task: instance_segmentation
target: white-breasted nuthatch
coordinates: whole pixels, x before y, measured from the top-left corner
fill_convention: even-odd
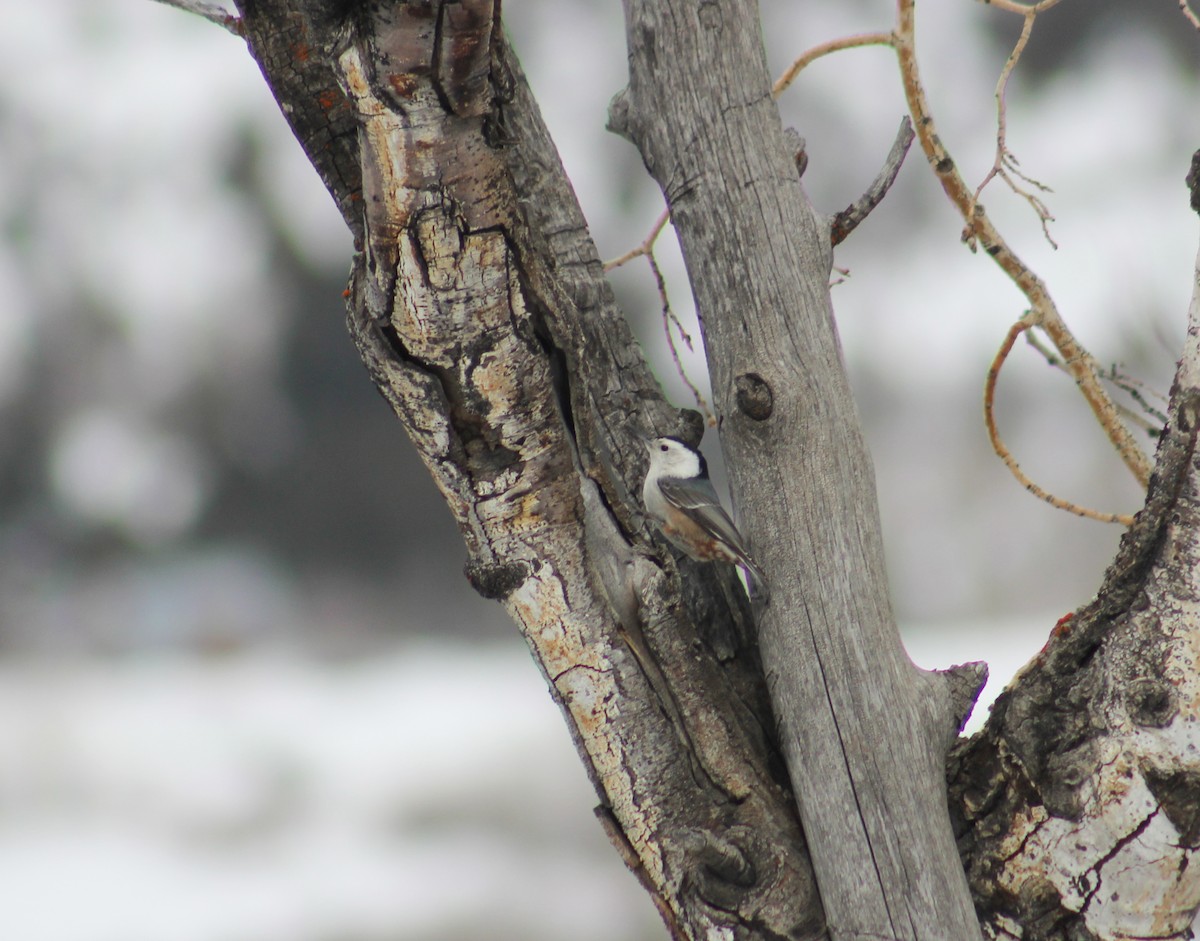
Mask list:
[[[722,561],[742,565],[751,575],[760,597],[766,600],[769,588],[764,573],[745,547],[744,540],[721,503],[708,475],[706,461],[701,453],[673,436],[642,439],[650,457],[642,494],[647,512],[658,524],[664,536],[691,558],[702,561]]]

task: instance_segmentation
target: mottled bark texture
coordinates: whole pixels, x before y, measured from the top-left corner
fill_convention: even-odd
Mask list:
[[[488,2],[340,4],[243,0],[246,34],[285,113],[359,240],[349,299],[350,330],[379,388],[398,414],[461,527],[471,558],[466,574],[478,591],[505,604],[527,637],[597,787],[602,822],[678,937],[806,938],[820,935],[823,921],[798,819],[778,754],[749,612],[733,572],[677,560],[647,531],[635,498],[645,460],[634,430],[700,437],[698,419],[665,404],[613,299],[553,145]]]
[[[730,1],[627,3],[631,75],[612,122],[637,144],[670,201],[700,307],[722,431],[746,531],[774,586],[757,631],[733,572],[680,560],[647,529],[636,499],[644,459],[632,431],[700,436],[698,418],[665,404],[615,304],[558,158],[489,0],[378,2],[355,0],[237,0],[252,53],[357,241],[348,302],[350,331],[373,378],[402,421],[464,534],[471,585],[505,605],[527,637],[598,791],[600,820],[678,938],[978,938],[968,885],[989,933],[1030,938],[1182,937],[1199,894],[1190,861],[1200,834],[1200,769],[1195,762],[1198,496],[1194,439],[1200,415],[1200,313],[1196,305],[1149,500],[1096,600],[1065,624],[1002,700],[985,733],[953,754],[950,801],[967,878],[956,854],[944,786],[945,755],[981,677],[977,668],[936,675],[915,670],[902,653],[888,603],[870,463],[840,359],[827,288],[830,224],[808,204],[768,90],[755,8]]]
[[[952,810],[971,886],[984,924],[994,937],[1036,939],[1190,939],[1200,896],[1200,732],[1200,468],[1196,448],[1200,424],[1200,264],[1198,260],[1185,345],[1172,389],[1169,409],[1145,506],[1126,535],[1095,599],[1058,623],[1045,647],[1000,697],[985,730],[955,751],[950,767]],[[1200,209],[1196,158],[1189,178],[1193,208]]]

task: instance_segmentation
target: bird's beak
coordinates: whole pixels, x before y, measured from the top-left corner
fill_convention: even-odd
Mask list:
[[[635,439],[639,441],[648,453],[651,449],[652,443],[654,439],[652,436],[639,432],[635,432],[634,435]]]

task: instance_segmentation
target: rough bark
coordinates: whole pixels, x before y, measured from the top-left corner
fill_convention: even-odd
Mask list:
[[[338,12],[319,5],[245,0],[242,8],[253,50],[304,147],[320,156],[322,177],[361,238],[348,297],[351,332],[373,377],[401,419],[458,521],[472,557],[466,574],[478,591],[502,602],[520,625],[561,707],[601,798],[600,818],[678,937],[806,938],[821,934],[822,919],[799,823],[780,763],[746,602],[731,571],[700,570],[650,541],[634,497],[643,467],[632,429],[699,436],[699,423],[665,405],[609,292],[581,216],[528,89],[495,21],[492,3],[372,4]],[[347,115],[357,145],[346,146]]]
[[[871,466],[842,369],[827,288],[829,225],[806,201],[768,90],[754,9],[724,0],[696,4],[627,2],[632,79],[613,119],[638,144],[671,203],[702,315],[722,433],[747,534],[773,582],[773,603],[758,614],[762,647],[734,575],[677,558],[646,529],[635,499],[643,462],[631,429],[699,438],[699,422],[664,403],[614,302],[565,175],[489,0],[382,2],[347,0],[238,0],[252,54],[357,240],[348,307],[351,333],[375,381],[402,421],[465,535],[471,585],[505,605],[528,639],[597,788],[600,820],[679,938],[977,938],[967,885],[991,935],[1032,938],[1183,937],[1200,897],[1192,855],[1200,839],[1200,766],[1196,762],[1200,493],[1195,447],[1200,411],[1200,300],[1196,301],[1149,498],[1096,599],[1064,624],[1003,697],[985,731],[952,755],[950,803],[967,880],[955,854],[943,790],[944,754],[981,676],[974,668],[936,676],[913,669],[900,648],[886,594]],[[804,833],[814,844],[818,898]]]
[[[1196,448],[1200,425],[1200,263],[1198,259],[1184,351],[1177,370],[1146,504],[1128,531],[1095,599],[1059,622],[1044,648],[999,698],[985,730],[958,750],[951,765],[952,803],[969,878],[983,920],[994,937],[1037,939],[1189,939],[1200,902],[1200,867],[1194,864],[1200,841],[1200,523],[1200,465]],[[1199,151],[1190,178],[1194,208],[1200,209]]]

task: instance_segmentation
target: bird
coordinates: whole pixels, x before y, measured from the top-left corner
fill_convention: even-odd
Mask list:
[[[665,436],[642,439],[650,458],[642,492],[645,508],[666,538],[691,558],[701,561],[722,561],[741,565],[749,572],[760,597],[766,600],[769,591],[765,574],[746,548],[744,539],[723,507],[708,475],[706,460],[702,454],[678,438]]]

